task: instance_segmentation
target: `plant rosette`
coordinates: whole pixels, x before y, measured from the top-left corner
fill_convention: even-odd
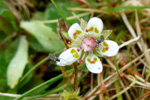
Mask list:
[[[118,53],[119,47],[117,43],[111,40],[105,40],[111,33],[113,31],[109,30],[106,30],[102,31],[103,29],[103,23],[101,19],[96,17],[92,17],[88,22],[88,23],[81,19],[81,26],[77,23],[74,24],[69,28],[68,33],[69,36],[71,41],[68,42],[68,44],[70,48],[61,53],[58,58],[60,60],[56,62],[57,65],[62,66],[70,65],[75,62],[77,61],[80,63],[85,62],[87,67],[89,71],[93,73],[97,73],[97,74],[102,72],[103,68],[102,64],[99,58],[97,57],[102,57],[106,56],[109,57],[114,56]],[[104,38],[104,40],[99,39],[102,35]]]

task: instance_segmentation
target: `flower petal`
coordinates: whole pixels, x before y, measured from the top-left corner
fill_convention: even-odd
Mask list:
[[[103,28],[103,23],[101,19],[96,17],[94,17],[90,19],[87,25],[87,29],[89,30],[88,34],[89,33],[96,36],[100,34],[102,32]]]
[[[113,41],[109,40],[106,40],[102,43],[103,47],[100,47],[100,52],[98,52],[102,55],[107,56],[109,57],[114,56],[118,53],[119,47],[117,43]]]
[[[78,48],[72,47],[74,48],[70,48],[60,54],[58,58],[60,61],[57,61],[56,64],[60,66],[64,66],[69,65],[73,63],[79,59],[81,55],[82,50],[79,48]]]
[[[94,73],[98,73],[102,72],[103,68],[100,60],[97,56],[93,54],[89,54],[86,58],[85,60],[86,64],[87,67],[90,72]]]
[[[78,41],[80,38],[81,37],[83,36],[83,31],[79,25],[80,24],[76,23],[74,24],[69,28],[68,33],[69,36],[71,36],[69,37],[75,41]]]

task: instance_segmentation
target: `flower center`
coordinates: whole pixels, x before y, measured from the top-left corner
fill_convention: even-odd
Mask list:
[[[93,52],[93,51],[97,45],[96,40],[91,37],[86,37],[88,38],[85,38],[82,42],[81,48],[86,52]]]

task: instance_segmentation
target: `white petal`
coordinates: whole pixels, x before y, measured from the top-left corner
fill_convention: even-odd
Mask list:
[[[118,53],[119,47],[117,43],[111,40],[105,40],[105,41],[108,45],[109,48],[108,51],[104,52],[102,52],[102,48],[101,47],[100,53],[101,55],[108,56],[109,57],[114,56]]]
[[[103,23],[101,19],[96,17],[94,17],[90,19],[87,25],[87,29],[89,29],[89,32],[87,33],[89,33],[96,36],[100,34],[102,32],[103,28]]]
[[[72,47],[74,48],[70,48],[60,54],[58,58],[60,61],[57,61],[56,64],[60,66],[64,66],[69,65],[73,63],[79,59],[81,55],[82,50],[79,48],[78,48]],[[78,50],[77,51],[77,49],[78,49]],[[78,51],[79,50],[81,51]]]
[[[74,24],[69,28],[68,33],[69,36],[71,36],[69,37],[75,41],[78,41],[80,38],[81,37],[83,36],[83,31],[79,25],[80,24],[76,23]],[[77,33],[77,35],[74,35],[74,33]]]
[[[100,60],[97,56],[93,54],[89,54],[86,58],[85,60],[86,64],[87,67],[90,72],[98,74],[96,73],[98,73],[102,72],[103,68]],[[90,63],[93,61],[94,61],[94,63]]]

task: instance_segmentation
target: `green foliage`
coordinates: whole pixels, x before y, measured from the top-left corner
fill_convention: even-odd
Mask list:
[[[0,32],[0,43],[1,43],[5,40],[3,39],[7,37],[8,36],[1,31]]]
[[[4,93],[21,94],[21,96],[14,99],[17,100],[21,99],[26,100],[33,100],[37,98],[42,97],[56,93],[60,93],[62,94],[64,90],[71,91],[73,86],[73,83],[67,81],[72,81],[72,78],[68,77],[67,78],[62,74],[57,74],[60,73],[60,67],[55,64],[55,62],[51,62],[47,56],[49,52],[57,55],[64,50],[65,46],[61,39],[56,33],[56,29],[58,29],[56,20],[63,16],[57,11],[56,7],[52,4],[51,0],[26,0],[26,2],[19,1],[17,0],[13,1],[9,0],[0,0],[0,92]],[[67,21],[71,24],[76,23],[81,23],[81,27],[84,31],[86,29],[87,23],[89,16],[81,17],[85,20],[81,20],[76,19],[79,17],[78,15],[88,11],[93,16],[101,17],[105,25],[104,29],[112,29],[110,30],[105,30],[101,33],[106,39],[110,34],[112,35],[109,38],[117,39],[115,41],[118,43],[131,39],[129,33],[124,24],[120,15],[120,12],[125,11],[130,11],[127,13],[128,19],[134,29],[135,25],[135,19],[134,21],[135,13],[129,12],[136,10],[140,11],[139,16],[140,25],[142,33],[148,33],[150,32],[147,27],[149,26],[149,22],[142,21],[148,18],[145,12],[143,16],[143,11],[150,8],[149,6],[131,6],[121,6],[121,3],[125,2],[122,0],[72,0],[53,0],[60,9],[65,17],[73,16],[77,18],[72,19]],[[80,94],[84,95],[86,91],[90,88],[89,75],[89,71],[80,71],[87,67],[84,64],[78,67],[77,72],[79,72],[79,79],[76,80],[81,89]],[[64,92],[63,96],[65,100],[75,99],[80,100],[79,91],[73,92]],[[109,77],[115,71],[108,67],[104,67],[105,78]],[[63,69],[68,76],[74,72],[72,66],[67,66]],[[67,28],[65,26],[61,26],[65,29],[60,31],[64,36],[68,43],[69,39],[67,32]],[[144,43],[147,43],[149,40],[150,34],[143,34]],[[114,62],[119,75],[119,71],[120,63],[118,66],[117,60],[115,55]],[[0,96],[0,100],[11,100],[15,98]],[[116,87],[120,87],[119,81],[116,81],[112,86]],[[143,67],[139,66],[137,71],[140,75],[142,71]],[[20,19],[13,15],[16,11],[20,15],[21,19]],[[82,11],[76,11],[68,10],[68,8],[74,8]],[[20,41],[20,37],[24,34],[26,36],[22,39],[27,42]],[[100,57],[102,57],[95,49],[93,53]],[[145,72],[141,75],[146,75],[150,72],[149,70],[145,70]],[[94,76],[93,85],[95,88],[96,84],[95,75]],[[118,100],[122,100],[122,96],[118,96]],[[121,90],[117,89],[115,93],[119,93]],[[112,62],[113,62],[113,58],[107,58]],[[52,21],[55,20],[54,22],[48,23],[48,21]],[[107,63],[104,59],[102,63]],[[112,93],[110,90],[111,95],[114,94],[114,90]],[[131,55],[130,60],[134,59]],[[13,37],[14,32],[17,34]],[[29,14],[25,13],[29,10]],[[98,97],[93,99],[95,100],[99,98]],[[98,36],[93,38],[100,38]],[[10,9],[11,7],[16,10]],[[116,34],[112,34],[112,30],[114,33]],[[104,99],[108,98],[105,94],[106,98]],[[149,47],[149,44],[146,45]],[[70,47],[73,45],[69,45]],[[30,98],[23,98],[28,97]],[[124,48],[121,49],[124,50]],[[84,77],[87,76],[87,78]]]
[[[101,35],[105,36],[104,37],[104,39],[108,39],[107,38],[112,32],[112,30],[106,30],[102,31]]]
[[[85,30],[86,30],[87,26],[87,22],[83,19],[82,18],[80,24],[82,29]]]
[[[5,6],[4,0],[0,0],[0,14],[1,16],[6,18],[9,19],[14,19],[15,18],[12,14],[12,13],[8,8],[6,4]]]
[[[64,91],[63,95],[62,93],[63,99],[64,100],[82,100],[79,95],[79,90],[73,92],[65,91]]]
[[[64,16],[66,17],[73,16],[73,14],[68,10],[66,9],[69,7],[75,7],[79,5],[79,3],[75,2],[76,1],[70,2],[67,0],[63,0],[63,2],[60,1],[62,0],[58,0],[56,1],[55,2],[59,8],[60,8],[63,13]],[[59,19],[61,16],[57,10],[52,3],[50,3],[45,12],[45,16],[44,16],[46,20]],[[55,32],[56,30],[56,28],[57,24],[55,23],[53,24],[47,24],[54,29]],[[76,19],[75,19],[71,21],[68,21],[72,24],[75,22],[80,22]]]
[[[26,65],[28,61],[28,44],[26,40],[26,37],[25,36],[21,36],[20,39],[18,48],[16,53],[15,54],[15,55],[10,62],[7,69],[7,77],[8,85],[11,87],[9,88],[14,88],[18,83],[19,80],[22,75]]]
[[[4,1],[5,0],[0,0],[0,30],[4,33],[8,35],[13,34],[11,33],[15,30],[17,30],[17,26],[15,20],[16,22],[14,15],[12,13],[5,4]]]
[[[17,39],[12,42],[10,42],[1,49],[0,50],[0,90],[1,92],[12,93],[16,93],[17,91],[18,90],[14,89],[13,90],[8,87],[6,77],[7,69],[8,65],[13,57],[14,57],[15,54],[18,46],[19,40],[19,38]],[[2,96],[1,98],[0,96],[0,100],[12,100],[12,98],[8,97],[6,97]]]
[[[21,27],[27,31],[28,33],[34,37],[34,40],[32,37],[29,41],[29,45],[30,43],[31,47],[38,51],[48,52],[52,52],[54,53],[62,50],[63,48],[64,50],[64,45],[62,41],[59,38],[52,30],[52,29],[43,24],[35,22],[22,22],[21,25]]]
[[[19,39],[14,40],[16,41],[10,42],[1,49],[0,50],[0,64],[1,74],[0,72],[1,76],[2,77],[6,77],[6,73],[7,67],[9,63],[15,54],[15,52],[16,52],[19,41]]]
[[[55,0],[55,4],[56,3],[59,8],[60,8],[64,16],[67,17],[73,16],[72,12],[69,10],[67,9],[69,8],[76,7],[80,5],[78,2],[74,1],[63,0],[63,2],[60,0],[56,0],[58,1]],[[50,20],[57,19],[61,18],[61,16],[52,3],[50,3],[45,12],[45,16],[43,17],[47,20]],[[55,30],[53,31],[56,31],[56,28],[57,24],[55,23],[51,23],[53,24],[49,24],[47,25],[51,27]],[[73,23],[79,23],[79,19],[78,21],[75,17],[75,19],[69,21],[69,22],[72,26]],[[83,18],[87,20],[87,19],[90,17],[87,16],[83,17]],[[75,14],[79,14],[82,12],[75,12]]]

